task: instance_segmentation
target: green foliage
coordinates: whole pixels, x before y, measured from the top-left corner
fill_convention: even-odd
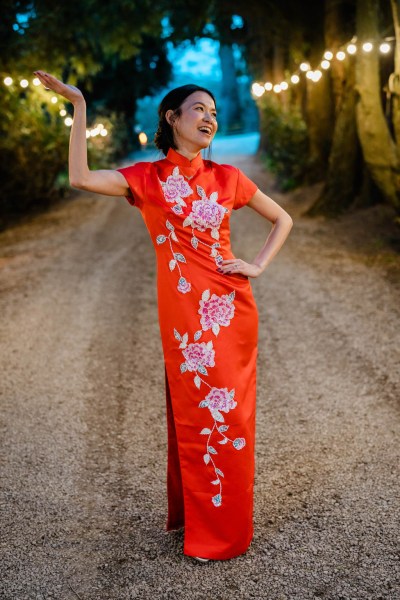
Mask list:
[[[69,190],[68,165],[68,155],[70,128],[64,123],[65,117],[60,116],[60,109],[65,108],[59,100],[55,105],[50,100],[54,93],[45,91],[41,85],[36,88],[31,86],[23,90],[15,82],[11,87],[0,86],[0,100],[2,107],[2,118],[0,124],[0,150],[2,158],[0,165],[0,215],[4,224],[6,215],[13,217],[31,210],[39,205],[45,206]],[[91,168],[107,168],[107,164],[116,158],[118,137],[122,131],[121,119],[115,114],[108,118],[102,118],[101,122],[109,135],[87,138],[88,158]],[[96,119],[94,126],[99,123],[101,119]]]
[[[4,224],[8,219],[27,212],[41,205],[47,205],[69,189],[68,156],[70,129],[59,114],[63,99],[59,96],[56,104],[49,102],[54,93],[32,85],[33,71],[37,69],[48,71],[63,81],[78,86],[83,92],[88,106],[88,129],[101,122],[108,131],[108,135],[87,138],[88,164],[91,169],[112,168],[116,161],[139,146],[133,129],[137,99],[153,93],[167,84],[171,73],[165,41],[162,37],[161,19],[167,8],[163,1],[155,4],[149,0],[115,0],[112,4],[93,0],[55,4],[47,0],[7,0],[0,26],[0,97],[2,116],[0,120],[0,150],[2,158],[0,166],[0,222]],[[9,75],[15,80],[11,86],[5,86],[2,80]],[[18,83],[21,78],[28,78],[29,86],[23,89]],[[72,106],[65,101],[65,109],[72,114]]]
[[[306,172],[307,167],[308,145],[307,126],[297,109],[284,110],[279,103],[268,99],[260,101],[261,109],[261,123],[262,137],[266,143],[265,147],[267,167],[277,175],[279,185],[285,190],[292,189],[301,183]]]

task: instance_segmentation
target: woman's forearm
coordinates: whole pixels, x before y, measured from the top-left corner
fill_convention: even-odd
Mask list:
[[[89,174],[87,154],[86,127],[86,103],[83,98],[74,104],[74,113],[70,136],[69,151],[69,178],[71,186],[78,187],[83,184]]]
[[[274,224],[262,248],[252,263],[260,267],[262,272],[264,271],[285,242],[293,225],[293,222],[291,218],[283,217],[279,217]]]

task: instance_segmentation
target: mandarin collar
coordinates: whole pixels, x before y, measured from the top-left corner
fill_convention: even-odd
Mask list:
[[[171,147],[170,147],[166,155],[166,159],[182,168],[186,173],[190,175],[194,175],[197,171],[203,164],[203,159],[200,150],[196,157],[190,161],[189,159],[181,154]]]

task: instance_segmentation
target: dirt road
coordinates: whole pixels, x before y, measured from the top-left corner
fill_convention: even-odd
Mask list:
[[[154,251],[138,210],[122,199],[81,193],[47,213],[0,234],[1,384],[2,514],[0,596],[5,599],[109,600],[142,599],[238,600],[371,599],[400,599],[399,529],[400,259],[382,237],[386,211],[374,207],[332,222],[300,216],[318,190],[318,186],[287,195],[278,194],[257,160],[228,156],[223,162],[234,162],[292,215],[295,224],[284,247],[260,278],[251,281],[260,314],[258,374],[255,499],[255,536],[247,553],[235,559],[201,564],[182,554],[183,531],[166,533],[166,428],[163,362],[157,317]],[[255,257],[271,226],[248,207],[232,215],[232,244],[235,255],[250,261]]]

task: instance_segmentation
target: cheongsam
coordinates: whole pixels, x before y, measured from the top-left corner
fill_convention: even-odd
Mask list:
[[[118,169],[125,177],[129,186],[128,202],[140,210],[156,252],[158,313],[165,373],[166,411],[168,436],[167,491],[168,502],[167,531],[184,527],[184,554],[212,559],[228,559],[245,553],[253,537],[253,505],[256,396],[256,368],[258,333],[258,312],[248,277],[238,273],[225,274],[217,271],[220,261],[234,258],[230,243],[230,217],[233,211],[245,206],[257,190],[257,185],[236,167],[203,159],[200,152],[192,161],[170,147],[165,158],[151,162],[141,162]]]

